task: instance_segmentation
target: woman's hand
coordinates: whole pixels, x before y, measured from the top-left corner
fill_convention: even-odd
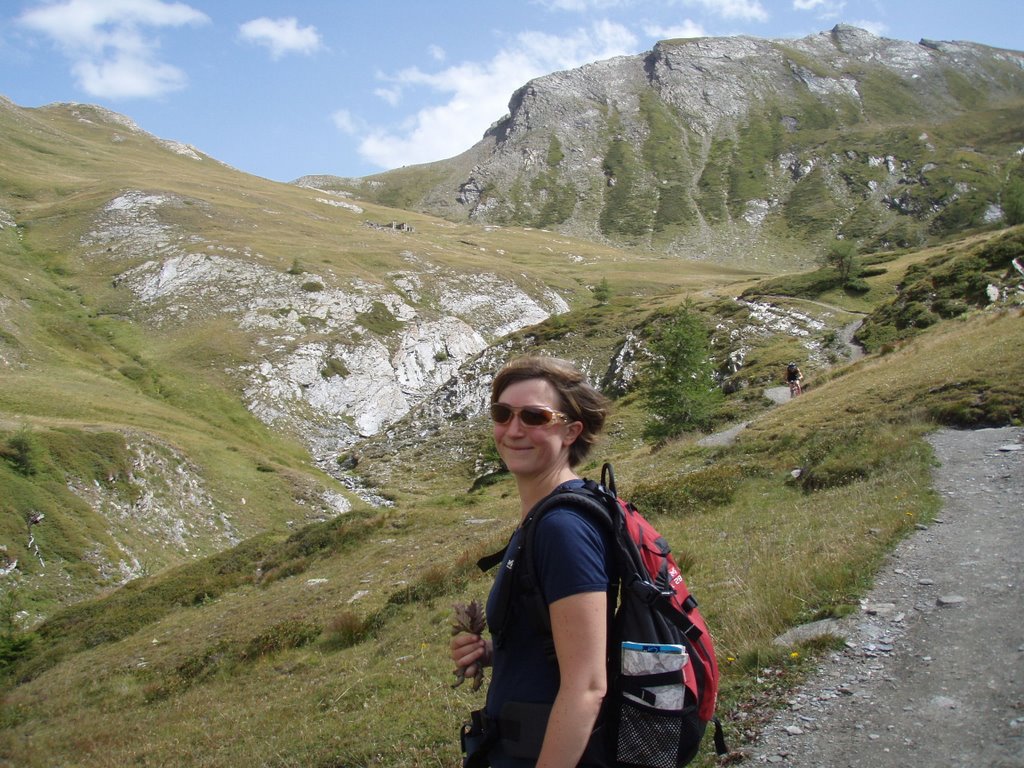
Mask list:
[[[461,632],[450,639],[450,656],[456,666],[456,675],[460,674],[464,678],[482,679],[482,675],[479,674],[483,667],[491,664],[492,654],[491,642],[476,634]],[[476,685],[473,690],[480,686]]]

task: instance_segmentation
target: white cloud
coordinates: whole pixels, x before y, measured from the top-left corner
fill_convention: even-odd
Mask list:
[[[752,21],[767,22],[769,15],[759,0],[687,0],[689,4],[696,4],[713,14],[726,19],[738,19],[746,21]]]
[[[348,110],[340,109],[334,112],[331,116],[331,120],[338,129],[344,133],[351,135],[355,135],[362,127],[360,122]]]
[[[793,9],[797,11],[817,11],[817,17],[825,19],[838,17],[843,11],[846,4],[845,0],[793,0]]]
[[[210,20],[205,14],[183,3],[158,0],[65,0],[30,9],[19,17],[19,23],[49,38],[72,63],[72,71],[82,89],[92,96],[111,98],[155,97],[185,87],[188,77],[178,67],[158,61],[159,40],[142,35],[141,28],[175,27],[206,23]]]
[[[546,7],[552,10],[584,13],[592,11],[599,11],[620,6],[629,5],[636,0],[535,0],[536,4]]]
[[[239,29],[240,36],[243,40],[269,48],[272,59],[277,60],[290,53],[312,54],[323,46],[321,37],[314,26],[299,27],[297,19],[293,17],[274,19],[263,17],[243,23]]]
[[[644,33],[653,39],[664,40],[687,38],[702,37],[707,36],[704,28],[699,24],[691,20],[687,19],[682,24],[667,27],[650,25],[644,28]]]
[[[397,106],[401,99],[402,91],[400,87],[393,87],[391,88],[378,88],[374,90],[374,95],[393,107]]]
[[[446,58],[446,52],[441,46],[435,45],[430,45],[428,48],[429,55],[436,61],[444,61]]]
[[[877,36],[884,36],[888,31],[888,26],[883,22],[879,22],[868,20],[860,20],[849,22],[854,26],[865,30]]]
[[[187,76],[179,69],[170,65],[125,55],[98,61],[83,60],[76,63],[72,69],[81,86],[87,93],[114,98],[146,97],[182,89],[187,84]]]
[[[421,110],[397,127],[378,128],[368,132],[360,142],[359,152],[365,159],[385,169],[438,160],[452,156],[479,141],[487,127],[507,112],[507,104],[514,91],[532,79],[553,71],[573,68],[589,62],[634,52],[638,41],[624,26],[608,22],[599,22],[563,37],[537,32],[519,34],[511,45],[486,62],[468,62],[432,73],[416,68],[403,70],[387,78],[401,89],[426,88],[446,96],[447,100]]]

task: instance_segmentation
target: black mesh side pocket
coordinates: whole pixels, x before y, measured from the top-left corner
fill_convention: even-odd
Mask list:
[[[697,717],[696,707],[688,707],[683,710],[662,710],[641,706],[623,699],[619,704],[616,756],[619,765],[637,768],[678,768],[690,762],[697,753],[704,728]]]

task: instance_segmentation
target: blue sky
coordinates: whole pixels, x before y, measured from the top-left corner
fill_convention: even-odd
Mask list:
[[[284,182],[313,172],[355,177],[452,156],[472,146],[489,126],[505,114],[511,93],[534,77],[614,56],[648,51],[659,38],[746,34],[766,38],[795,38],[827,30],[839,22],[854,24],[881,36],[905,40],[964,40],[1024,51],[1024,4],[1017,0],[583,0],[81,0],[0,0],[0,94],[27,108],[54,102],[93,102],[123,114],[160,138],[184,142],[244,171]]]

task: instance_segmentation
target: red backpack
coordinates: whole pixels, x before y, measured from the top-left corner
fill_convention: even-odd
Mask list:
[[[582,488],[559,489],[538,503],[523,520],[523,545],[515,560],[517,593],[532,604],[533,621],[551,638],[550,617],[539,593],[532,550],[537,521],[551,508],[568,506],[584,511],[612,532],[619,583],[618,603],[610,624],[608,658],[608,690],[599,720],[602,743],[587,748],[611,757],[613,765],[623,768],[680,768],[695,758],[708,722],[714,722],[715,746],[719,756],[727,753],[720,722],[714,715],[720,678],[711,637],[667,543],[633,505],[617,497],[611,465],[603,465],[601,484],[586,479]],[[480,561],[484,571],[501,560],[501,552]],[[553,656],[553,640],[548,649]]]

